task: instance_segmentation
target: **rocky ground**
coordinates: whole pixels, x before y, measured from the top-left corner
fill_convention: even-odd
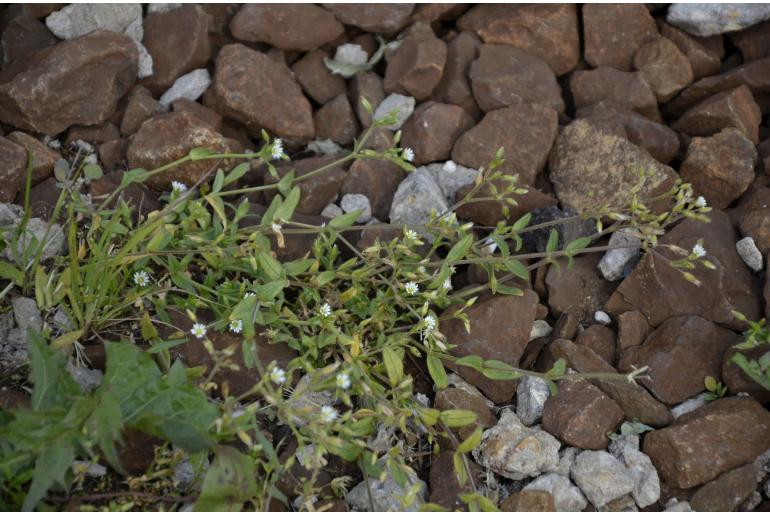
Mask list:
[[[251,5],[133,4],[117,5],[14,4],[0,7],[2,62],[0,84],[0,226],[18,223],[27,151],[33,156],[30,232],[42,235],[60,192],[56,166],[78,154],[109,172],[89,186],[93,199],[102,198],[119,184],[124,169],[157,167],[202,146],[236,152],[259,149],[261,129],[280,139],[293,161],[278,170],[311,171],[347,149],[373,120],[357,99],[367,98],[377,119],[398,107],[398,123],[375,133],[371,146],[386,149],[401,129],[401,146],[412,148],[417,171],[407,175],[393,162],[361,160],[303,182],[299,215],[316,224],[343,212],[364,209],[359,222],[421,223],[431,208],[444,211],[503,147],[504,169],[530,188],[509,215],[512,221],[530,210],[540,222],[620,201],[620,194],[636,184],[640,168],[649,172],[648,194],[663,192],[681,177],[712,208],[710,225],[685,220],[660,240],[690,250],[700,239],[716,269],[699,275],[700,287],[688,282],[659,255],[624,249],[576,258],[573,270],[540,269],[523,297],[489,297],[470,308],[472,337],[457,323],[442,324],[441,331],[464,352],[544,371],[561,357],[577,372],[627,372],[648,365],[650,377],[638,385],[601,380],[565,382],[554,397],[543,380],[492,381],[463,368],[432,401],[436,407],[471,409],[486,432],[474,455],[480,478],[505,490],[504,510],[770,510],[770,394],[728,361],[745,328],[732,314],[735,309],[753,321],[770,314],[770,282],[766,264],[770,240],[770,14],[766,5],[539,5],[397,4]],[[0,318],[0,366],[10,368],[26,360],[25,328],[44,324],[33,299],[18,297]],[[208,166],[189,162],[129,191],[143,212],[153,211],[174,180],[190,186],[204,176]],[[421,500],[460,507],[451,450],[435,456],[426,476]],[[493,225],[504,217],[497,202],[468,205],[456,215],[479,226]],[[378,509],[390,509],[395,483],[372,484]],[[337,508],[366,509],[365,483],[359,484]],[[0,400],[6,408],[30,403],[23,391],[1,390]],[[302,256],[312,242],[298,237],[287,242],[285,258]],[[723,398],[707,397],[703,380],[709,375],[727,387]],[[133,447],[134,473],[147,466],[148,445]],[[100,370],[73,370],[85,388],[100,381]],[[45,257],[62,252],[64,237],[54,230]],[[563,224],[564,239],[585,233],[584,226]],[[247,185],[274,180],[253,174]],[[613,244],[634,237],[617,233]],[[472,267],[465,282],[475,283]]]

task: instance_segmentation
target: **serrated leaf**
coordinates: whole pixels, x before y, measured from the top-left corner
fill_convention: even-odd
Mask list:
[[[30,377],[34,385],[31,402],[31,408],[36,411],[44,410],[50,408],[68,406],[80,393],[80,388],[75,382],[65,367],[66,357],[64,353],[51,349],[36,331],[28,328],[27,335],[31,370]]]
[[[59,441],[59,445],[48,446],[45,451],[40,454],[36,461],[33,479],[21,509],[25,511],[32,511],[50,488],[57,484],[62,488],[67,488],[68,484],[65,479],[67,473],[76,457],[74,445],[70,442]]]
[[[220,512],[229,512],[240,511],[246,501],[250,500],[257,492],[255,461],[231,446],[219,446],[216,451],[216,456],[204,479],[201,492],[194,506],[195,511]]]

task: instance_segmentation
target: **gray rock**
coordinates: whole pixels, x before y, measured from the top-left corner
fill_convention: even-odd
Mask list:
[[[746,512],[752,512],[762,501],[762,494],[757,491],[753,491],[749,496],[738,508],[737,511]],[[766,485],[765,492],[768,492],[769,490]]]
[[[149,14],[157,12],[168,12],[183,6],[185,4],[179,3],[149,3],[147,6],[147,13]]]
[[[763,490],[766,497],[770,498],[770,479],[764,483],[764,485]]]
[[[459,165],[450,160],[444,163],[433,163],[421,168],[426,168],[430,173],[443,192],[448,203],[454,203],[456,200],[456,192],[465,186],[474,183],[479,173],[477,170]]]
[[[103,371],[96,369],[90,369],[86,367],[74,365],[68,362],[66,366],[67,369],[76,383],[80,386],[82,391],[89,394],[101,385],[103,378]]]
[[[412,114],[414,110],[416,102],[414,98],[394,93],[384,99],[376,108],[374,112],[374,121],[383,119],[389,116],[392,111],[396,110],[396,123],[384,127],[391,130],[397,130],[401,128],[406,121]]]
[[[672,498],[666,503],[664,511],[667,512],[691,512],[693,511],[688,501],[678,501],[676,497]]]
[[[533,323],[532,329],[530,333],[529,341],[530,341],[550,335],[553,329],[547,321],[543,320],[535,320]]]
[[[63,332],[70,331],[74,329],[72,322],[67,315],[61,308],[57,308],[52,318],[51,322],[53,326]]]
[[[27,364],[28,358],[28,341],[25,332],[18,328],[12,328],[5,337],[4,341],[0,341],[0,369],[11,370],[18,368]]]
[[[175,101],[179,99],[184,98],[194,101],[198,99],[209,87],[211,83],[211,78],[208,70],[203,68],[192,71],[176,79],[172,86],[160,97],[159,102],[163,107],[167,108]]]
[[[188,490],[198,479],[202,477],[205,471],[209,468],[210,464],[207,457],[198,462],[198,471],[192,462],[189,455],[185,452],[183,459],[174,466],[172,478],[174,482],[175,487],[181,490]]]
[[[38,331],[42,330],[43,321],[35,299],[21,296],[16,296],[11,299],[14,317],[17,326],[24,332],[29,328]]]
[[[497,474],[510,479],[519,480],[529,477],[534,477],[553,468],[558,464],[560,444],[558,440],[538,426],[526,427],[510,409],[503,409],[497,425],[483,432],[481,444],[472,452],[477,463],[483,467],[487,467]]]
[[[143,29],[143,20],[142,16],[139,16],[129,24],[125,29],[123,33],[135,41],[141,43],[143,39],[144,34]]]
[[[566,447],[560,451],[560,456],[558,464],[553,468],[548,471],[567,477],[570,477],[571,468],[577,456],[583,450],[573,447]]]
[[[600,508],[612,501],[631,493],[634,489],[634,480],[629,470],[619,461],[606,451],[584,451],[578,455],[571,469],[571,475],[573,480],[595,507]]]
[[[4,203],[0,203],[0,226],[13,226],[22,218],[23,214],[23,210],[21,207],[14,204]]]
[[[400,487],[391,474],[388,468],[386,468],[386,478],[382,481],[370,478],[369,483],[374,510],[379,512],[392,511],[404,511],[413,512],[419,510],[420,505],[424,503],[427,492],[427,486],[411,468],[406,472],[407,484],[404,490]],[[366,481],[362,481],[347,493],[345,499],[349,506],[358,511],[369,511],[370,507]],[[409,502],[403,503],[404,498],[415,484],[419,486],[418,494]]]
[[[346,64],[357,65],[362,65],[367,63],[369,58],[368,53],[363,49],[361,45],[347,43],[337,47],[334,57],[334,61]]]
[[[562,475],[554,473],[549,473],[540,476],[526,486],[522,490],[527,491],[531,490],[548,492],[553,497],[556,511],[563,512],[581,512],[588,504],[584,496],[578,488],[566,477]]]
[[[687,4],[683,3],[675,3],[668,8],[667,17],[667,22],[686,31],[693,35],[703,37],[741,30],[752,26],[770,18],[770,5],[759,3],[755,4],[721,3],[710,4],[700,3]]]
[[[670,409],[673,418],[676,419],[687,413],[691,412],[701,407],[706,405],[706,393],[704,392],[677,405]]]
[[[640,250],[638,246],[641,240],[633,234],[630,230],[622,229],[613,233],[610,238],[609,245],[612,246],[623,247],[637,245],[636,247],[620,248],[615,248],[607,251],[599,262],[598,267],[604,278],[609,281],[616,281],[628,275],[631,271],[629,265],[633,266],[639,260]]]
[[[761,482],[770,472],[770,449],[769,449],[755,459],[754,462],[757,466],[758,473],[757,482]]]
[[[333,203],[330,203],[325,207],[320,214],[325,217],[332,219],[336,217],[341,216],[343,212],[342,208]]]
[[[27,252],[31,261],[40,247],[47,228],[49,224],[40,218],[30,218],[27,222],[27,226],[17,242],[16,249],[16,253],[14,255],[12,242],[9,240],[9,246],[4,249],[0,257],[25,265],[27,264],[22,258]],[[64,249],[64,234],[60,224],[52,223],[46,241],[43,245],[43,250],[41,256],[41,261],[45,261],[59,255],[61,255]]]
[[[762,254],[757,247],[753,238],[748,236],[736,242],[736,250],[746,265],[757,273],[763,269],[763,258]]]
[[[631,494],[635,502],[641,509],[656,502],[660,497],[660,484],[658,474],[649,457],[639,450],[639,438],[635,435],[627,435],[614,440],[609,447],[609,452],[624,464],[629,471],[634,481],[634,487]]]
[[[144,45],[138,41],[134,41],[139,54],[137,77],[140,79],[146,78],[152,76],[154,72],[154,63],[152,57]]]
[[[343,211],[347,213],[354,211],[361,210],[361,213],[355,222],[359,223],[366,223],[372,218],[372,211],[369,199],[364,194],[344,194],[340,202],[340,205]]]
[[[597,310],[594,314],[594,320],[599,323],[603,325],[609,325],[612,321],[610,317],[606,312],[599,310]]]
[[[336,155],[342,153],[343,151],[342,147],[337,144],[330,139],[320,140],[322,139],[316,139],[308,144],[307,150],[312,152],[318,155]]]
[[[394,195],[390,211],[390,220],[392,224],[422,225],[429,222],[432,210],[438,215],[444,213],[449,207],[441,190],[427,169],[420,169],[409,174],[399,185]]]
[[[544,406],[550,394],[550,390],[547,382],[542,378],[530,376],[524,376],[519,382],[517,387],[516,402],[516,414],[524,425],[530,426],[537,422],[542,417]]]
[[[86,35],[96,30],[107,30],[122,33],[138,18],[142,17],[142,8],[140,3],[126,4],[90,4],[71,4],[58,11],[51,13],[45,20],[46,25],[53,34],[61,39],[71,39]]]

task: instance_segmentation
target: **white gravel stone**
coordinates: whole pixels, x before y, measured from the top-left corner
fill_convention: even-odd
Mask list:
[[[550,335],[553,329],[547,321],[543,320],[535,320],[533,324],[529,339],[530,342],[538,338],[546,337],[546,336]]]
[[[615,248],[607,251],[597,265],[604,278],[609,281],[615,281],[620,279],[630,272],[629,268],[635,264],[639,257],[640,253],[639,248],[629,247],[625,247],[631,245],[637,245],[641,242],[632,232],[622,229],[613,233],[610,238],[609,245],[626,248]]]
[[[185,4],[179,3],[149,3],[147,6],[147,13],[149,14],[157,12],[168,12],[183,6]]]
[[[595,507],[600,508],[612,501],[631,493],[634,489],[634,480],[629,470],[619,461],[606,451],[582,451],[577,457],[571,469],[571,475],[573,480],[589,500]]]
[[[374,115],[374,120],[380,120],[387,117],[392,111],[397,110],[396,117],[396,123],[384,127],[391,130],[396,130],[400,129],[409,117],[413,114],[416,102],[414,98],[394,93],[384,99],[375,110]]]
[[[43,321],[35,299],[21,296],[16,296],[11,299],[11,303],[16,324],[23,332],[29,328],[38,331],[42,330]]]
[[[64,235],[61,226],[55,223],[51,224],[51,228],[45,242],[43,243],[43,238],[49,223],[39,218],[30,218],[24,232],[18,240],[16,250],[18,256],[22,256],[26,248],[31,256],[35,255],[42,242],[43,250],[41,256],[41,261],[45,261],[55,256],[61,255],[64,249]],[[12,246],[10,245],[3,250],[1,257],[13,261],[17,258],[12,254]],[[34,245],[34,248],[28,248]]]
[[[763,258],[762,254],[757,247],[753,238],[751,237],[746,237],[736,242],[736,250],[746,265],[757,273],[763,269]]]
[[[49,15],[45,21],[47,27],[55,36],[66,40],[83,36],[97,30],[107,30],[122,33],[138,18],[142,17],[142,8],[140,3],[122,4],[101,4],[71,4]]]
[[[361,45],[347,43],[337,47],[334,57],[334,61],[346,64],[355,65],[362,65],[367,63],[369,58],[368,54]]]
[[[340,207],[333,203],[330,203],[322,210],[321,215],[322,216],[332,219],[342,215],[344,211]]]
[[[676,419],[687,413],[691,412],[705,405],[706,403],[706,393],[704,392],[675,406],[670,410],[673,418]]]
[[[146,78],[153,75],[154,71],[154,65],[152,57],[144,45],[140,41],[135,41],[136,46],[139,53],[138,67],[137,76],[139,79]]]
[[[529,477],[534,477],[553,468],[558,464],[560,444],[558,440],[538,426],[526,427],[510,409],[503,409],[497,425],[483,432],[481,444],[472,452],[477,463],[483,467],[488,467],[494,472],[509,479],[520,480]]]
[[[364,194],[344,194],[340,202],[340,206],[345,213],[360,210],[362,211],[356,222],[359,223],[366,223],[372,218],[372,211],[369,199]]]
[[[609,325],[612,321],[610,317],[606,312],[599,310],[594,313],[594,317],[595,321],[603,325]]]
[[[634,482],[634,487],[632,495],[635,502],[641,509],[656,502],[660,497],[660,484],[658,474],[649,457],[639,450],[639,438],[635,435],[626,435],[612,441],[609,447],[609,452],[624,464],[630,472]]]
[[[560,456],[558,464],[553,468],[548,471],[568,477],[570,477],[570,471],[576,457],[583,450],[573,447],[566,447],[560,451]]]
[[[550,395],[550,390],[547,382],[542,378],[530,376],[524,376],[519,381],[517,386],[516,403],[516,414],[523,424],[527,426],[533,425],[542,417],[544,406]]]
[[[425,502],[427,491],[427,485],[419,479],[416,473],[410,469],[406,472],[407,480],[406,488],[402,489],[395,480],[390,472],[389,468],[385,468],[387,477],[382,481],[370,477],[369,482],[369,488],[375,512],[398,511],[418,511],[421,504]],[[369,511],[370,507],[366,481],[362,481],[347,493],[345,499],[350,507],[358,511]],[[410,504],[404,506],[402,501],[405,496],[414,485],[418,485],[419,489],[418,493]]]
[[[163,107],[167,108],[175,101],[181,98],[185,98],[195,102],[208,88],[211,83],[211,78],[207,69],[201,68],[192,71],[176,79],[172,86],[160,97],[159,102]]]
[[[459,165],[450,160],[444,163],[434,163],[425,166],[432,176],[443,192],[448,203],[454,203],[456,200],[456,192],[464,186],[474,183],[479,172],[477,170]]]
[[[337,144],[330,139],[321,140],[317,139],[308,144],[307,150],[312,152],[318,155],[336,155],[342,153],[343,151],[342,147]]]
[[[770,18],[770,5],[761,3],[750,4],[744,3],[716,3],[712,4],[702,3],[687,4],[683,3],[675,3],[668,8],[667,17],[667,22],[694,35],[703,37],[745,29]]]
[[[540,476],[523,488],[523,490],[545,491],[551,494],[553,498],[556,511],[561,512],[581,512],[588,504],[582,492],[565,476],[554,473],[549,473]]]
[[[390,211],[390,222],[394,224],[421,225],[428,222],[433,210],[437,215],[445,212],[449,207],[441,190],[427,169],[419,169],[409,174],[399,185],[394,195]]]
[[[676,497],[672,498],[666,503],[664,511],[667,512],[691,512],[693,511],[688,501],[678,501]]]
[[[103,378],[103,371],[96,369],[90,369],[85,367],[73,365],[74,364],[68,362],[66,367],[72,377],[81,388],[82,391],[88,393],[93,391],[101,385]]]

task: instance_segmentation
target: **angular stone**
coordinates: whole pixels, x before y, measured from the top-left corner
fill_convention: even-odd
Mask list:
[[[649,173],[640,193],[643,198],[655,197],[668,190],[677,178],[676,173],[670,168],[655,161],[647,153],[625,139],[603,133],[584,120],[576,120],[563,129],[557,140],[549,159],[550,178],[557,196],[562,204],[579,212],[589,211],[606,202],[612,209],[624,209],[629,201],[628,191],[639,182],[638,170],[643,169]]]
[[[406,96],[396,93],[394,93],[387,96],[375,109],[373,118],[378,121],[387,118],[395,111],[395,123],[381,127],[385,129],[394,131],[400,129],[409,117],[413,114],[415,105],[415,98]]]
[[[8,139],[0,137],[0,202],[7,203],[13,202],[17,193],[21,188],[27,169],[27,154],[24,147],[15,143]]]
[[[42,22],[22,11],[19,15],[15,16],[5,24],[0,41],[2,48],[2,60],[5,65],[17,60],[24,58],[34,51],[49,47],[59,42]]]
[[[400,511],[418,511],[419,507],[424,503],[427,492],[427,485],[421,480],[413,469],[409,468],[405,474],[406,483],[402,486],[397,482],[392,473],[386,473],[384,480],[370,478],[359,483],[345,495],[345,501],[356,511],[366,511],[370,509],[370,498],[376,512]],[[385,463],[382,459],[379,464],[384,470],[389,471],[388,467],[383,467]],[[408,496],[411,500],[408,505],[404,501]]]
[[[445,67],[441,80],[434,90],[432,99],[436,101],[460,106],[468,113],[477,119],[480,115],[480,111],[474,97],[468,76],[468,69],[470,65],[478,56],[478,50],[482,43],[472,32],[462,32],[447,43],[447,55]]]
[[[465,311],[470,319],[470,332],[466,332],[462,321],[453,319],[441,320],[440,330],[446,337],[448,342],[457,346],[450,351],[455,356],[477,355],[485,359],[497,359],[516,366],[528,342],[538,303],[537,295],[531,290],[526,290],[522,296],[482,297],[472,306]],[[516,389],[516,381],[497,381],[487,378],[472,368],[454,365],[454,362],[448,362],[447,366],[458,373],[461,377],[478,388],[492,401],[498,403],[510,402]]]
[[[98,30],[105,30],[117,33],[123,33],[130,24],[142,16],[141,4],[136,3],[126,4],[70,4],[46,17],[46,25],[58,38],[67,40],[77,38],[91,33]]]
[[[767,253],[770,249],[770,209],[766,208],[749,211],[742,215],[739,220],[739,225],[741,233],[752,237],[757,247],[761,253]]]
[[[636,53],[634,59],[634,66],[643,76],[656,96],[659,102],[665,102],[674,97],[677,93],[690,84],[693,80],[692,68],[688,59],[673,42],[664,37],[658,37],[642,45]]]
[[[403,170],[396,164],[388,161],[375,159],[364,159],[354,161],[348,172],[340,191],[341,195],[350,194],[363,194],[369,199],[373,216],[383,221],[388,218],[393,197],[404,176]]]
[[[126,161],[126,157],[128,146],[128,139],[114,139],[100,145],[98,150],[99,160],[104,171],[112,171],[118,168],[127,166]]]
[[[194,148],[205,147],[217,152],[228,152],[229,148],[223,136],[210,128],[188,113],[177,112],[157,115],[143,124],[131,142],[127,154],[130,168],[141,168],[151,170],[186,156]],[[172,181],[178,181],[190,186],[204,177],[211,167],[211,162],[204,160],[188,162],[150,177],[145,182],[150,188],[161,190],[169,190]]]
[[[356,27],[366,32],[389,34],[397,32],[408,24],[411,15],[415,5],[410,3],[350,4],[337,4],[329,3],[322,5],[334,14],[338,20],[344,24]]]
[[[316,111],[314,116],[314,120],[316,135],[319,139],[329,139],[343,146],[350,145],[358,134],[359,128],[356,116],[345,94],[341,94]]]
[[[504,501],[501,505],[501,510],[507,512],[553,512],[556,510],[553,496],[549,492],[533,490],[524,490],[513,494]]]
[[[367,71],[357,73],[352,79],[351,77],[350,88],[350,99],[362,127],[367,128],[372,124],[372,113],[369,113],[362,104],[362,98],[366,99],[372,107],[380,105],[385,98],[385,94],[382,79],[375,73]],[[343,92],[345,88],[345,81],[339,76],[335,75],[342,83]]]
[[[215,111],[198,103],[185,98],[180,98],[172,103],[172,108],[174,112],[187,112],[196,117],[217,132],[222,132],[222,116]]]
[[[126,36],[106,31],[98,31],[85,36],[64,42],[38,52],[23,61],[14,77],[0,84],[0,120],[21,129],[51,135],[57,134],[76,124],[93,125],[104,123],[115,110],[118,101],[130,88],[136,79],[138,55],[134,42]]]
[[[343,34],[344,28],[331,12],[312,4],[244,4],[230,22],[231,33],[236,39],[252,43],[266,43],[273,47],[284,50],[310,51],[335,40]]]
[[[546,62],[519,49],[506,45],[492,45],[486,44],[479,47],[479,56],[470,66],[468,74],[475,98],[482,111],[487,112],[497,109],[527,102],[537,103],[550,107],[560,113],[564,113],[564,102],[561,96],[561,90],[551,69]]]
[[[317,215],[331,202],[336,198],[346,178],[346,170],[342,167],[335,167],[311,178],[298,183],[300,191],[300,201],[295,211],[300,214]],[[321,157],[311,157],[298,160],[277,167],[278,178],[274,178],[270,173],[265,173],[264,178],[265,184],[275,184],[292,169],[298,178],[331,163],[337,159],[333,156],[323,156]],[[270,203],[276,194],[275,190],[265,191],[266,202]]]
[[[445,43],[434,36],[413,36],[404,38],[398,48],[391,56],[388,62],[384,79],[384,88],[387,93],[398,93],[412,96],[418,101],[428,99],[440,81],[442,76],[447,54],[447,47]]]
[[[449,104],[443,104],[429,101],[422,104],[418,107],[403,127],[401,146],[412,148],[414,155],[413,164],[417,166],[432,162],[449,159],[454,143],[460,135],[474,125],[473,119],[462,107]]]
[[[578,31],[578,16],[576,6],[571,4],[522,4],[518,5],[487,4],[476,6],[458,20],[458,27],[463,30],[474,31],[485,43],[509,45],[522,50],[547,62],[557,75],[563,75],[576,67],[580,57],[580,41]]]
[[[622,229],[612,233],[609,243],[611,249],[606,252],[599,262],[598,267],[604,278],[609,281],[614,281],[622,278],[630,272],[629,268],[634,266],[638,261],[640,255],[641,245],[641,240],[630,230]]]
[[[208,33],[209,26],[213,18],[204,11],[202,7],[195,5],[187,5],[167,12],[157,12],[148,14],[144,21],[144,36],[143,43],[153,60],[153,74],[142,83],[155,94],[160,95],[170,87],[177,78],[195,69],[205,68],[212,54]]]
[[[587,502],[581,491],[566,476],[555,473],[549,473],[541,475],[524,487],[523,492],[534,491],[541,491],[550,493],[554,501],[556,511],[565,512],[579,512],[586,508]]]
[[[502,201],[492,200],[482,200],[462,205],[457,211],[457,216],[464,220],[470,220],[477,224],[485,226],[494,226],[500,221],[506,219],[510,221],[515,221],[526,214],[536,209],[542,209],[557,205],[557,201],[552,195],[548,195],[530,186],[526,194],[514,194],[510,196],[517,202],[517,206],[509,206]],[[472,198],[489,198],[492,192],[488,185],[483,185]],[[456,193],[456,198],[465,198],[472,190],[474,185],[469,185],[459,189]],[[498,193],[508,185],[502,181],[497,181]],[[504,207],[508,209],[507,216],[504,211]]]
[[[638,311],[629,311],[618,315],[618,326],[619,330],[618,339],[618,351],[621,353],[627,349],[641,345],[652,330],[645,316]]]
[[[579,334],[575,340],[575,344],[584,346],[590,349],[610,365],[616,361],[616,340],[614,331],[609,327],[599,324],[592,324]]]
[[[762,4],[673,4],[667,11],[667,22],[697,36],[708,36],[741,30],[761,22],[770,18],[770,6]]]
[[[315,136],[311,107],[287,66],[270,59],[267,55],[238,44],[223,46],[217,57],[213,86],[210,89],[212,106],[216,111],[243,124],[251,130],[256,132],[264,128],[272,135],[280,137],[292,142],[307,142]]]
[[[119,129],[111,121],[103,124],[94,126],[73,126],[68,130],[64,145],[68,147],[74,146],[84,152],[91,153],[93,149],[90,144],[100,144],[120,137]]]
[[[639,451],[639,439],[637,435],[625,436],[615,440],[609,445],[609,452],[626,466],[634,481],[634,488],[631,494],[637,505],[641,508],[647,507],[658,501],[661,494],[660,481],[656,470],[649,457]]]
[[[689,501],[694,511],[713,511],[728,512],[735,511],[756,489],[758,467],[753,462],[722,474],[715,479],[705,484],[698,489]]]
[[[166,109],[176,100],[184,98],[194,101],[201,97],[211,84],[211,80],[210,75],[207,69],[203,68],[192,71],[177,78],[171,87],[160,97],[159,102]]]
[[[693,74],[693,80],[698,80],[704,77],[718,74],[720,70],[721,60],[720,55],[711,48],[707,41],[693,36],[659,19],[658,24],[661,35],[672,41],[685,55],[690,63]],[[721,36],[715,36],[717,39]]]
[[[534,184],[536,176],[544,167],[557,133],[558,125],[558,116],[555,111],[547,107],[535,104],[519,104],[514,106],[489,112],[477,125],[460,136],[456,142],[452,151],[452,160],[459,164],[476,169],[487,167],[494,158],[497,151],[502,147],[505,161],[499,168],[510,175],[519,174],[519,184],[529,185]]]
[[[32,162],[32,185],[36,185],[52,175],[54,163],[62,157],[58,152],[52,149],[36,138],[22,132],[16,131],[7,135],[8,140],[20,146],[30,154]],[[26,163],[25,165],[25,174],[26,172]]]
[[[519,480],[536,476],[556,465],[559,460],[558,450],[560,446],[559,442],[552,436],[538,427],[528,428],[521,423],[511,410],[504,409],[496,426],[483,432],[481,444],[473,450],[473,455],[477,463],[483,467],[487,467],[497,474],[510,479]]]
[[[119,200],[124,201],[135,210],[135,216],[141,215],[145,216],[150,212],[161,209],[161,205],[156,195],[151,192],[146,185],[139,183],[133,183],[118,194],[114,200],[106,205],[108,209],[113,208]],[[100,178],[90,182],[90,192],[93,201],[101,204],[111,194],[118,188],[122,181],[123,171],[108,172]]]
[[[730,38],[735,46],[739,48],[743,58],[743,62],[748,62],[760,59],[766,57],[770,57],[770,21],[766,21],[744,30],[731,34]]]
[[[660,239],[658,250],[665,258],[652,254],[645,255],[636,268],[620,285],[607,303],[608,312],[616,316],[626,311],[639,310],[654,328],[670,317],[680,315],[696,315],[711,321],[736,329],[744,327],[733,317],[732,311],[737,310],[753,320],[759,316],[758,300],[753,295],[751,274],[738,255],[735,249],[736,236],[728,218],[722,211],[715,210],[709,213],[711,222],[707,224],[692,220],[685,220]],[[699,267],[693,272],[702,285],[696,286],[682,277],[681,273],[668,265],[664,259],[679,259],[662,246],[675,245],[685,249],[691,249],[699,239],[703,241],[709,259],[716,267],[716,271]]]
[[[584,58],[591,66],[596,67],[608,66],[621,71],[632,71],[634,55],[640,47],[658,35],[657,27],[654,20],[645,6],[640,4],[587,4],[582,11],[584,38]]]
[[[624,417],[624,413],[617,404],[600,390],[585,380],[567,380],[560,381],[558,393],[546,401],[543,413],[543,428],[567,445],[584,449],[605,449],[609,443],[607,434],[615,431],[620,425]]]
[[[137,132],[143,123],[154,115],[164,111],[163,106],[156,100],[151,95],[145,88],[139,86],[131,96],[125,109],[120,125],[120,134],[124,136],[129,136]]]
[[[756,149],[749,139],[740,131],[734,128],[726,128],[714,136],[703,138],[694,137],[688,148],[686,157],[680,168],[680,173],[683,180],[692,184],[695,194],[704,196],[710,206],[723,210],[744,193],[754,179],[754,170],[757,160]]]
[[[324,61],[329,58],[328,52],[321,50],[314,50],[307,53],[300,59],[292,65],[292,70],[298,82],[309,97],[319,104],[323,105],[340,95],[345,93],[346,89],[345,79],[341,76],[334,74],[325,66]],[[369,72],[363,72],[357,75],[352,79],[354,83],[359,76]],[[358,102],[358,95],[354,94],[352,99]],[[374,101],[371,105],[378,105]]]
[[[612,285],[598,273],[597,266],[599,255],[595,254],[588,254],[574,258],[574,266],[568,270],[564,267],[558,268],[554,266],[549,267],[545,282],[548,288],[548,302],[551,312],[557,316],[568,311],[579,320],[590,319],[595,311],[603,306],[612,293]]]
[[[454,469],[454,452],[450,450],[442,450],[439,454],[432,457],[430,469],[430,494],[429,501],[451,510],[460,510],[467,509],[467,505],[459,498],[463,494],[472,492],[470,482],[461,485]],[[483,481],[483,471],[472,460],[468,460],[477,481]]]
[[[445,214],[449,207],[440,188],[427,170],[422,168],[409,174],[399,185],[393,197],[389,215],[391,224],[420,226],[429,222],[432,216]]]
[[[601,379],[595,379],[590,382],[598,387],[618,404],[625,413],[625,418],[629,420],[636,420],[655,427],[666,426],[671,420],[671,415],[665,405],[654,399],[642,386],[621,380]],[[602,359],[588,347],[581,345],[576,345],[566,340],[559,340],[552,345],[552,351],[555,357],[565,359],[570,367],[581,373],[617,373],[616,369]]]
[[[628,469],[614,457],[605,451],[598,451],[588,450],[579,454],[571,468],[571,474],[572,478],[588,499],[597,508],[601,508],[612,501],[632,492],[634,487],[634,481]]]
[[[544,379],[534,376],[524,376],[519,381],[516,393],[516,415],[524,425],[531,426],[541,419],[544,407],[550,395],[550,389],[548,384]]]
[[[608,67],[602,67],[591,70],[575,71],[570,80],[570,87],[576,109],[588,106],[604,100],[611,100],[652,120],[659,122],[661,117],[656,96],[640,72],[624,72]]]
[[[372,217],[371,206],[367,197],[360,194],[347,194],[342,196],[340,203],[341,208],[346,214],[355,211],[360,211],[360,214],[356,220],[356,223],[365,223],[370,221]]]
[[[716,94],[688,110],[672,125],[673,129],[683,132],[690,136],[710,136],[719,132],[724,128],[733,127],[739,129],[755,146],[759,140],[758,132],[762,117],[759,106],[755,102],[751,92],[747,86],[743,85],[736,88]]]
[[[29,203],[31,215],[39,218],[43,220],[51,220],[57,203],[62,192],[61,186],[55,177],[50,177],[31,188],[29,196]]]
[[[681,417],[669,427],[651,432],[645,435],[643,450],[651,459],[663,481],[667,484],[679,488],[689,488],[703,484],[734,468],[750,463],[767,449],[770,438],[770,413],[752,398],[732,397],[720,399]]]
[[[435,397],[434,404],[435,408],[443,411],[450,409],[459,409],[471,411],[476,414],[476,421],[472,424],[458,429],[459,437],[463,440],[472,434],[476,427],[487,429],[496,425],[497,419],[486,404],[483,396],[479,393],[475,394],[459,388],[448,388],[438,392]]]
[[[469,185],[474,185],[479,173],[478,170],[476,170],[458,165],[450,160],[443,163],[435,163],[427,165],[427,169],[441,189],[449,204],[453,204],[456,199],[458,191]]]

